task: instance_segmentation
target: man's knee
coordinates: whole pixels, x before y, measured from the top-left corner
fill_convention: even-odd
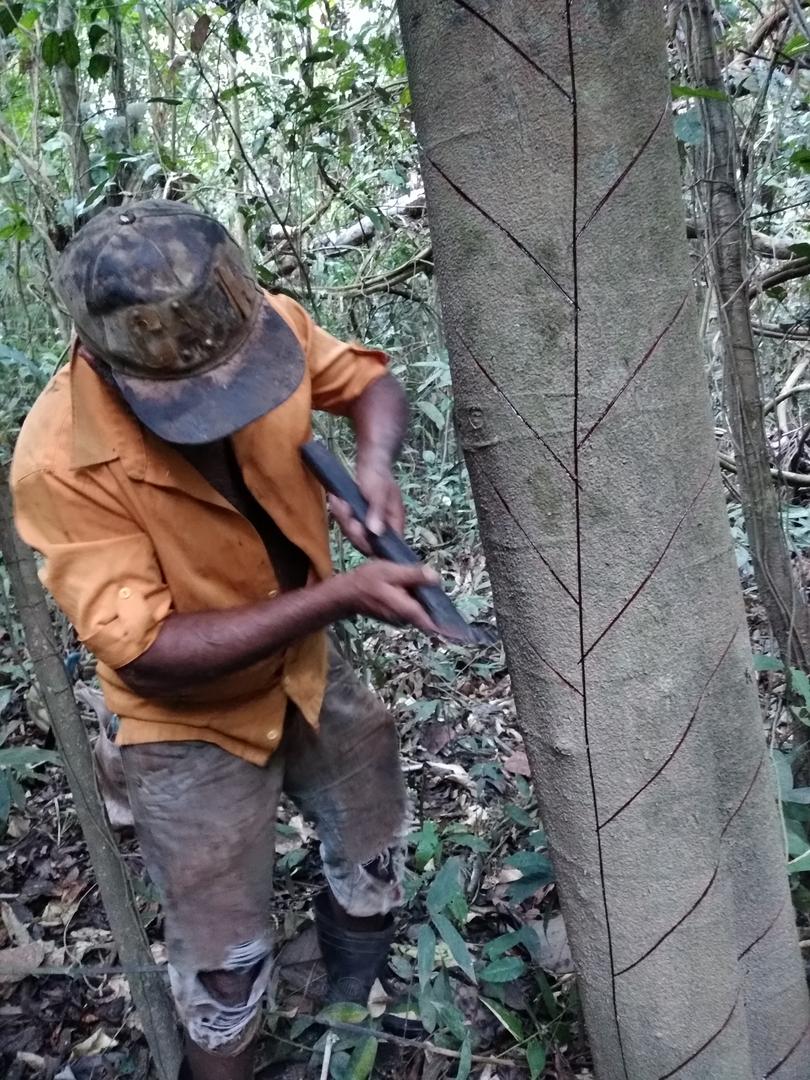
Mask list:
[[[224,966],[218,970],[182,972],[170,967],[172,987],[181,1019],[190,1039],[206,1052],[230,1057],[239,1055],[254,1037],[259,1023],[262,1000],[269,981],[271,965],[270,950],[267,941],[257,940],[234,947],[229,953]]]
[[[322,855],[324,872],[334,897],[343,910],[349,915],[360,918],[386,914],[403,903],[404,895],[403,883],[405,860],[404,837],[398,836],[391,845],[384,849],[372,859],[364,863],[354,863],[339,857],[330,858],[322,846]]]

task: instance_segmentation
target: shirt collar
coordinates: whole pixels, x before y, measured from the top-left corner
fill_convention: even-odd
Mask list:
[[[71,397],[73,414],[73,435],[72,466],[77,469],[121,459],[128,474],[142,480],[146,471],[146,454],[142,429],[113,387],[109,386],[85,358],[78,343],[74,342],[70,364]]]

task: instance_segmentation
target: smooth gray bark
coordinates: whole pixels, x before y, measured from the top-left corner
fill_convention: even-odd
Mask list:
[[[399,0],[462,443],[471,475],[522,727],[558,877],[598,1076],[603,1080],[701,1080],[806,1079],[810,1074],[810,1012],[786,879],[780,829],[715,451],[711,413],[698,340],[676,151],[671,130],[662,5],[605,0]]]

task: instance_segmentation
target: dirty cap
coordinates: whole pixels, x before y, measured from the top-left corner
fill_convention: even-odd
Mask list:
[[[283,403],[301,382],[305,362],[296,337],[284,319],[267,303],[239,247],[221,223],[187,204],[163,200],[147,200],[105,210],[82,227],[61,257],[55,285],[74,321],[82,345],[109,366],[116,385],[136,416],[163,440],[184,444],[207,443],[227,436]]]

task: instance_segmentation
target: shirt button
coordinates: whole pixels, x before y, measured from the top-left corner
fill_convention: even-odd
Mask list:
[[[127,587],[122,587],[119,592],[119,596],[124,599],[128,599],[132,595],[131,590]]]

